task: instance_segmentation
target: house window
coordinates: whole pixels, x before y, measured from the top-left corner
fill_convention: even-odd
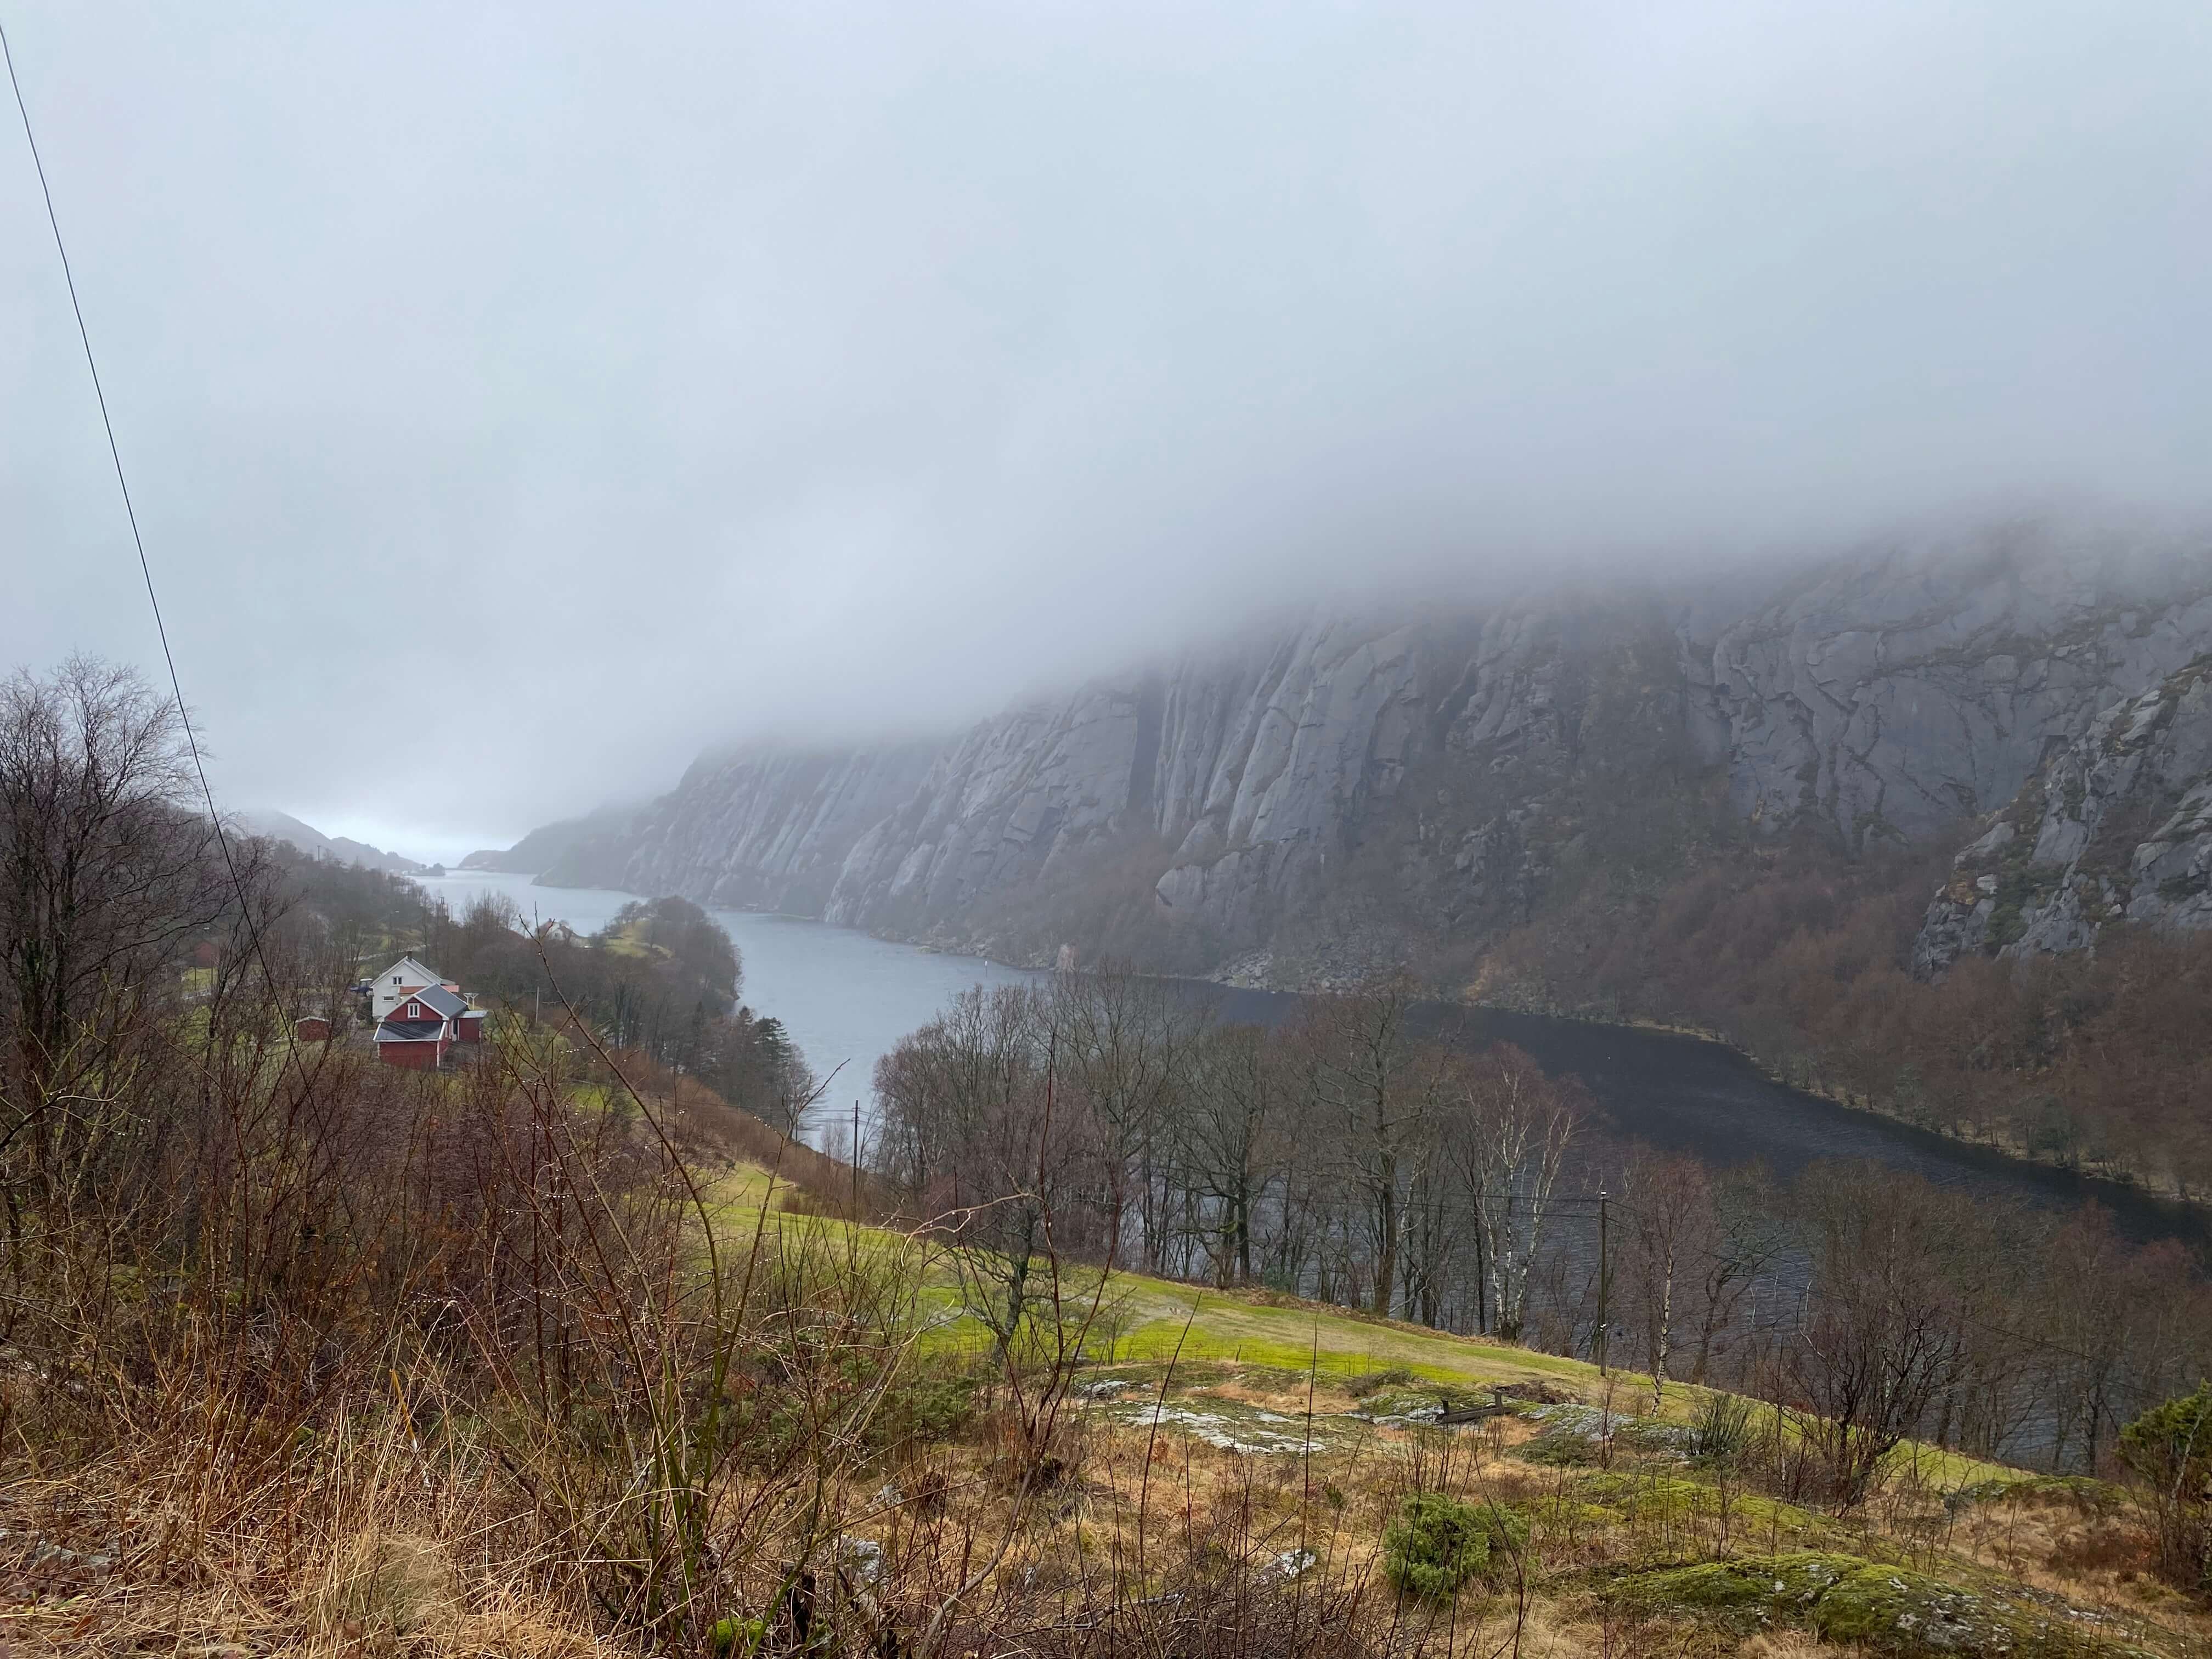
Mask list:
[[[402,975],[396,974],[392,976],[392,982],[395,987],[402,983]]]
[[[418,1020],[423,1018],[420,1004],[410,1002],[408,1006],[406,1017],[409,1020]]]

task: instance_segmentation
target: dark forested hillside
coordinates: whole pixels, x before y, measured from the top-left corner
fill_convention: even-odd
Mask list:
[[[1680,1024],[1720,1035],[1751,1052],[1788,1080],[1935,1130],[2201,1197],[2212,1190],[2211,1058],[2202,1039],[2212,1022],[2212,935],[2124,929],[2093,951],[1964,957],[1936,978],[1915,977],[1911,958],[1932,886],[1949,868],[1939,848],[1847,860],[1814,845],[1776,849],[1733,848],[1653,894],[1611,880],[1595,881],[1567,903],[1516,930],[1473,959],[1470,994],[1481,1000],[1545,1012]]]

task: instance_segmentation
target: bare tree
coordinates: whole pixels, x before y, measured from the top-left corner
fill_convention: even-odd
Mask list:
[[[1272,1174],[1269,1166],[1282,1116],[1283,1097],[1289,1087],[1277,1043],[1255,1026],[1224,1026],[1212,1029],[1191,1048],[1188,1077],[1189,1103],[1182,1115],[1188,1180],[1208,1205],[1211,1224],[1208,1252],[1217,1283],[1250,1283],[1254,1277],[1254,1242],[1258,1209]]]
[[[9,1040],[4,1085],[11,1119],[3,1133],[46,1144],[49,1107],[77,1093],[143,1028],[148,1015],[174,991],[184,956],[234,904],[214,823],[192,810],[189,763],[179,712],[132,671],[79,655],[43,678],[20,672],[0,686],[0,999]],[[243,876],[258,890],[262,874],[249,848],[239,848]]]
[[[1169,1230],[1160,1212],[1164,1194],[1161,1165],[1173,1162],[1168,1150],[1179,1126],[1169,1120],[1179,1101],[1189,1048],[1208,1020],[1206,1012],[1164,981],[1110,962],[1094,970],[1060,973],[1054,978],[1048,1014],[1058,1036],[1060,1078],[1094,1121],[1103,1151],[1109,1224],[1119,1240],[1134,1200],[1143,1266],[1158,1272]]]
[[[969,1311],[989,1330],[1004,1357],[1056,1288],[1043,1272],[1054,1261],[1098,1254],[1107,1243],[1104,1218],[1086,1200],[1098,1187],[1100,1146],[1091,1119],[1057,1101],[1057,1043],[1049,998],[1022,987],[974,988],[957,997],[945,1013],[903,1040],[878,1066],[884,1168],[935,1221],[950,1241]]]
[[[1698,1283],[1698,1272],[1718,1244],[1711,1179],[1704,1165],[1693,1158],[1638,1150],[1627,1159],[1620,1176],[1622,1250],[1620,1255],[1622,1300],[1639,1326],[1644,1359],[1652,1379],[1654,1412],[1661,1408],[1682,1301],[1677,1286]]]
[[[1800,1186],[1815,1274],[1807,1318],[1784,1354],[1784,1373],[1800,1407],[1799,1431],[1819,1456],[1830,1500],[1840,1510],[1861,1501],[1887,1454],[1928,1419],[1931,1408],[1957,1381],[1968,1352],[1960,1287],[1945,1274],[1958,1217],[1938,1188],[1893,1182],[1873,1168],[1844,1168]]]
[[[1270,1033],[1265,1042],[1279,1086],[1273,1115],[1272,1199],[1256,1216],[1258,1272],[1264,1280],[1297,1292],[1331,1299],[1334,1246],[1345,1204],[1344,1161],[1334,1144],[1338,1125],[1323,1104],[1316,1080],[1321,1056],[1304,1030]]]
[[[1552,1080],[1531,1056],[1514,1045],[1499,1043],[1457,1070],[1455,1111],[1444,1145],[1469,1193],[1483,1237],[1497,1332],[1507,1340],[1518,1340],[1525,1326],[1531,1268],[1537,1258],[1556,1187],[1584,1112],[1583,1091],[1572,1080]]]
[[[1712,1244],[1699,1257],[1697,1343],[1689,1381],[1705,1385],[1713,1364],[1739,1332],[1739,1314],[1745,1297],[1788,1247],[1788,1234],[1778,1216],[1769,1178],[1763,1168],[1753,1167],[1729,1173],[1711,1184]]]
[[[1348,1184],[1359,1196],[1370,1252],[1372,1310],[1382,1316],[1391,1311],[1407,1220],[1406,1191],[1430,1152],[1439,1101],[1439,1054],[1416,1039],[1410,1024],[1419,988],[1408,975],[1395,974],[1371,980],[1353,992],[1316,999],[1299,1035],[1312,1057],[1306,1073],[1322,1116],[1335,1127]]]

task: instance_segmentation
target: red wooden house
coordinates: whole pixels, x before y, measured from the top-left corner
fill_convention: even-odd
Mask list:
[[[454,1043],[474,1044],[479,1042],[486,1011],[473,1006],[460,995],[439,983],[411,991],[379,1022],[374,1037],[379,1059],[385,1063],[416,1069],[434,1069],[442,1065]]]

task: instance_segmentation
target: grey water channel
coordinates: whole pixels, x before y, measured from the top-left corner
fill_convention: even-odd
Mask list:
[[[1771,1080],[1736,1051],[1692,1037],[1536,1015],[1439,1006],[1427,1012],[1431,1030],[1474,1045],[1508,1040],[1528,1050],[1549,1073],[1579,1076],[1620,1133],[1724,1168],[1757,1160],[1784,1179],[1820,1160],[1870,1161],[1979,1195],[2009,1197],[2047,1208],[2072,1209],[2093,1200],[2109,1211],[2119,1232],[2141,1243],[2171,1239],[2201,1249],[2212,1247],[2212,1210],[2163,1200],[2124,1184],[2026,1162],[1838,1105]],[[743,997],[759,1012],[778,1018],[819,1073],[842,1066],[825,1101],[823,1125],[872,1110],[872,1082],[876,1060],[969,985],[1026,982],[1033,971],[891,942],[801,918],[723,910],[713,913],[737,945],[744,966]],[[565,921],[580,932],[596,932],[634,895],[600,890],[539,887],[527,876],[465,872],[420,884],[458,909],[486,891],[512,897],[527,917]],[[1296,1010],[1297,996],[1191,983],[1192,995],[1211,999],[1224,1018],[1272,1024]]]

